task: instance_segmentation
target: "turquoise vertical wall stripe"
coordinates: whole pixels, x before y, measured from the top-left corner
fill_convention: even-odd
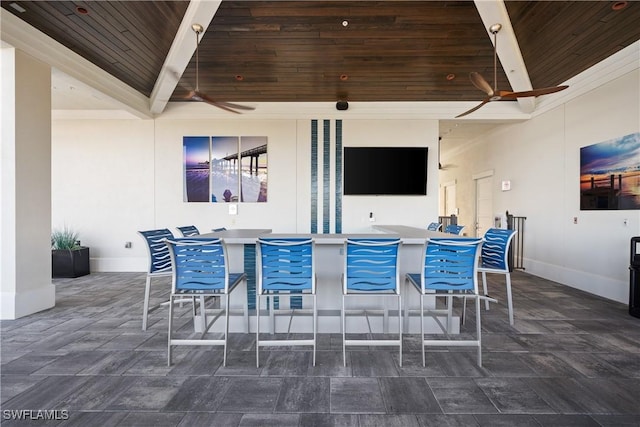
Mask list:
[[[310,232],[313,233],[318,233],[318,151],[318,120],[312,120],[311,123],[311,202],[311,209]],[[290,308],[295,309],[302,308],[302,297],[292,296],[290,298]],[[275,305],[279,305],[277,296],[274,301]]]
[[[335,202],[335,233],[342,233],[342,120],[336,120],[335,129],[336,129],[335,136],[336,141],[335,148],[335,195],[336,193]]]
[[[330,233],[330,120],[324,120],[323,125],[323,179],[323,233]]]
[[[318,204],[317,198],[318,172],[318,120],[312,120],[311,125],[311,216],[310,233],[317,233],[317,226]]]
[[[255,244],[244,244],[244,271],[247,276],[247,297],[249,309],[256,309],[256,251]]]

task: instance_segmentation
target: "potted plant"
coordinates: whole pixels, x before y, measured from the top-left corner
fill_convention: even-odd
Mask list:
[[[78,239],[78,233],[65,226],[62,230],[53,230],[51,237],[52,253],[52,278],[74,278],[90,274],[89,257],[89,248],[81,245]]]

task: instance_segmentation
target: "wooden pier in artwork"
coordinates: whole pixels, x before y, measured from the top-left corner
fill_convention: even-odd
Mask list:
[[[265,143],[264,145],[252,148],[241,152],[239,156],[238,153],[229,155],[223,158],[226,161],[233,162],[234,166],[239,157],[241,159],[246,157],[250,157],[250,174],[253,175],[254,173],[254,166],[255,168],[255,174],[258,175],[258,159],[261,154],[267,154],[267,146]]]
[[[622,188],[622,174],[617,175],[611,174],[608,179],[596,179],[592,176],[589,181],[590,183],[590,188],[581,191],[580,201],[581,209],[586,210],[611,209],[618,209],[619,196]],[[619,186],[616,189],[616,180]]]

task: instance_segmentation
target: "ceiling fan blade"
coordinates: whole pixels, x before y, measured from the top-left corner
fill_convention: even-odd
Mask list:
[[[188,88],[188,94],[185,98],[193,101],[204,102],[215,107],[237,114],[241,114],[241,112],[236,110],[244,110],[248,111],[255,110],[255,107],[246,106],[229,102],[221,101],[217,101],[213,99],[206,94],[200,91],[199,86],[199,47],[200,35],[203,31],[203,27],[199,24],[193,24],[192,28],[196,35],[195,66],[196,82],[195,89],[191,88]],[[169,72],[180,82],[181,77],[175,70],[169,69]]]
[[[503,94],[501,93],[500,95],[502,99],[512,99],[524,97],[529,97],[533,96],[535,97],[539,96],[553,93],[561,91],[568,88],[567,84],[561,86],[549,87],[545,88],[535,89],[529,91],[513,92],[507,92]]]
[[[216,101],[217,104],[221,104],[227,106],[231,108],[236,109],[251,111],[255,110],[255,107],[248,106],[229,102],[220,101]]]
[[[486,93],[489,97],[493,96],[494,92],[490,85],[479,73],[475,72],[471,72],[469,75],[471,81],[477,88]]]
[[[255,109],[254,107],[246,106],[229,102],[223,101],[217,101],[213,99],[207,95],[200,92],[197,93],[203,101],[218,107],[229,111],[233,111],[234,113],[241,114],[237,109],[251,111]]]
[[[454,117],[457,118],[462,117],[467,115],[477,110],[490,101],[490,98],[485,98],[480,104],[476,106],[471,109],[464,112]]]
[[[238,114],[242,114],[240,112],[225,104],[227,104],[228,103],[222,102],[218,102],[211,98],[207,95],[200,92],[197,92],[197,94],[203,102],[222,109]]]

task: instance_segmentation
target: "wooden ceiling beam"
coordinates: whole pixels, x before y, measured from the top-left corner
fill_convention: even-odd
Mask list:
[[[196,37],[192,28],[192,24],[200,24],[204,30],[199,37],[203,36],[220,5],[222,1],[200,0],[191,0],[157,79],[150,97],[150,112],[155,115],[162,113],[166,106],[196,49]]]
[[[494,43],[494,36],[491,32],[490,27],[498,22],[502,27],[497,35],[498,40],[497,45],[497,54],[505,74],[514,92],[533,90],[526,66],[505,5],[503,0],[474,0],[477,9],[484,24],[492,43]],[[534,111],[535,107],[535,97],[529,97],[525,98],[518,98],[517,100],[523,112],[530,113]],[[493,86],[493,76],[484,78]]]

